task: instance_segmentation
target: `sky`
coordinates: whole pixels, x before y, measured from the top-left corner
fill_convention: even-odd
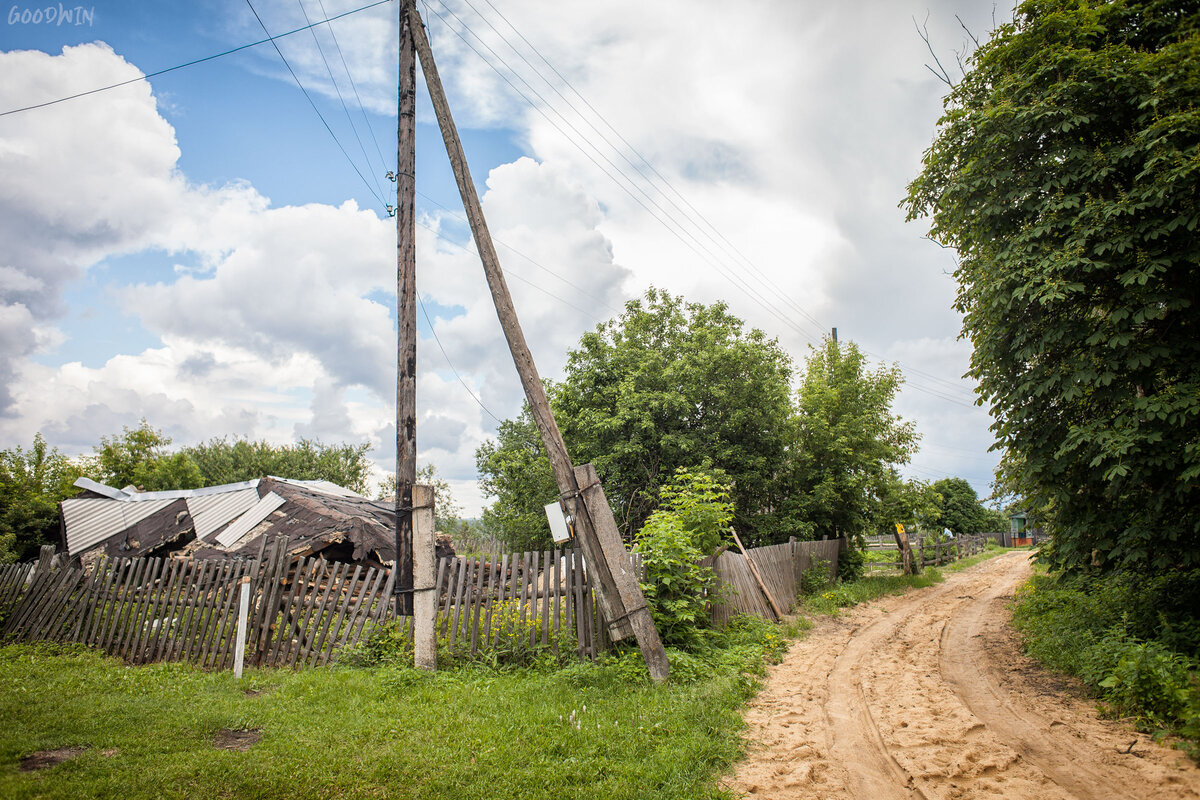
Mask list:
[[[394,468],[395,336],[395,190],[398,3],[366,0],[196,0],[188,3],[110,2],[73,6],[9,2],[0,21],[0,449],[29,444],[37,431],[65,454],[76,455],[144,418],[182,446],[216,437],[368,443],[378,478]],[[734,314],[777,339],[798,364],[832,327],[880,363],[899,363],[907,380],[893,407],[922,433],[921,448],[903,473],[921,480],[963,476],[985,497],[996,461],[986,409],[975,405],[960,317],[953,309],[955,254],[926,239],[926,221],[907,222],[899,205],[933,137],[947,86],[934,75],[918,23],[953,77],[956,57],[1011,13],[1011,3],[766,0],[734,5],[707,0],[589,3],[576,0],[421,0],[420,7],[492,234],[539,372],[555,380],[578,338],[654,286],[699,303],[726,302]],[[477,485],[474,452],[523,400],[470,235],[419,69],[417,155],[418,462],[433,463],[469,516],[488,502]],[[323,25],[216,57],[212,56],[343,14]],[[118,83],[123,86],[28,110],[21,109]]]

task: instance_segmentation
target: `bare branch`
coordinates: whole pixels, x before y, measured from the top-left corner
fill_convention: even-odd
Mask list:
[[[927,23],[929,16],[928,11],[924,24],[918,24],[913,16],[914,27],[924,42],[938,69],[936,70],[928,64],[925,65],[935,76],[953,90],[954,83],[932,47],[927,27]]]
[[[965,24],[959,15],[955,13],[955,19],[959,22],[960,26],[971,39],[977,49],[980,45],[978,38],[973,33]],[[994,13],[994,7],[993,5],[993,15]]]

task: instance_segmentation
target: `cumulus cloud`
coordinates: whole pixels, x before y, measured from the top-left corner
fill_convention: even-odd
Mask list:
[[[89,128],[43,122],[33,114],[2,130],[0,153],[23,155],[3,196],[9,226],[0,278],[6,304],[0,309],[10,419],[0,424],[5,440],[22,441],[41,429],[53,443],[75,453],[144,417],[183,444],[217,435],[369,441],[381,470],[390,469],[395,368],[393,223],[348,201],[340,205],[274,206],[251,185],[195,186],[180,172],[173,128],[159,115],[148,84],[117,106],[88,108]],[[491,171],[483,200],[506,262],[513,262],[510,280],[528,338],[548,377],[560,372],[566,346],[599,319],[596,308],[619,309],[629,272],[614,263],[612,243],[597,229],[604,217],[596,201],[561,171],[526,158]],[[432,322],[451,361],[430,338],[420,340],[419,458],[436,463],[442,474],[462,485],[474,478],[474,451],[500,417],[516,414],[522,395],[474,248],[450,216],[430,216],[419,230],[419,290],[435,310]],[[120,309],[161,341],[161,346],[113,354],[99,366],[38,364],[28,356],[56,342],[65,286],[108,257],[134,252],[159,253],[165,265],[183,259],[188,268],[158,271],[159,281],[109,285]],[[116,81],[137,71],[105,46],[93,45],[11,60],[15,85],[51,74],[60,80],[12,95],[17,99],[67,93],[79,80],[76,69]],[[49,185],[74,172],[82,175],[69,199],[80,213],[60,213]],[[106,150],[87,149],[91,128],[105,130]],[[58,248],[60,269],[31,255]],[[41,141],[50,134],[54,157]],[[46,240],[68,223],[76,227]]]
[[[449,0],[426,19],[459,124],[504,127],[531,156],[490,170],[483,202],[530,346],[544,376],[556,377],[577,337],[652,283],[697,301],[727,301],[735,313],[779,339],[797,357],[831,325],[873,353],[935,377],[911,376],[900,405],[927,434],[921,468],[959,471],[989,440],[984,412],[969,405],[969,383],[956,383],[967,362],[953,309],[952,256],[925,241],[896,207],[930,137],[944,87],[926,72],[924,44],[910,27],[928,4],[767,2],[728,8],[711,0],[595,5],[514,0],[502,7],[506,16],[592,104],[585,106],[490,8],[486,22],[461,0]],[[226,432],[286,440],[300,434],[371,442],[378,463],[390,470],[394,369],[392,223],[353,202],[275,207],[251,185],[196,186],[179,170],[179,147],[148,83],[137,83],[97,97],[0,120],[0,392],[0,436],[15,443],[45,429],[67,446],[83,446],[144,415],[184,442]],[[453,370],[432,340],[422,338],[418,446],[458,488],[471,482],[474,449],[500,418],[516,414],[522,395],[472,246],[452,214],[424,216],[418,229],[419,286]],[[166,279],[116,288],[122,307],[162,344],[110,356],[101,366],[42,366],[30,358],[62,340],[63,289],[107,257],[151,251],[188,265]],[[141,74],[104,44],[46,53],[0,53],[0,101],[10,107]],[[337,21],[332,28],[368,108],[390,114],[395,99],[394,6]],[[942,0],[929,11],[935,44],[959,45],[955,11],[980,35],[990,26],[991,4],[963,5]],[[305,84],[331,97],[337,93],[309,33],[281,42]],[[533,110],[466,43],[488,52],[463,23],[540,90]],[[305,23],[295,3],[258,4],[273,33]],[[550,90],[506,46],[492,24],[557,84]],[[270,51],[253,55],[257,71],[291,80]],[[227,32],[233,44],[260,36],[243,13]],[[317,31],[347,97],[328,30]],[[350,0],[328,0],[329,15],[351,8]],[[595,146],[574,147],[584,132]],[[313,20],[321,8],[305,0]]]

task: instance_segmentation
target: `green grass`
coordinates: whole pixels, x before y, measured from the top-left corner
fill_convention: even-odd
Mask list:
[[[522,669],[499,671],[472,664],[431,674],[389,667],[250,671],[239,681],[228,672],[208,673],[180,663],[130,667],[91,651],[18,645],[0,648],[0,798],[42,798],[442,798],[726,798],[716,781],[740,755],[741,706],[756,690],[765,659],[780,657],[790,632],[754,618],[721,637],[720,645],[701,657],[672,652],[673,681],[664,686],[650,685],[635,650],[599,664],[579,663],[553,671]],[[19,759],[31,752],[73,746],[88,748],[80,757],[45,770],[18,772]],[[214,749],[214,735],[225,729],[260,728],[263,739],[244,753]]]
[[[939,568],[927,567],[920,576],[888,575],[866,575],[856,581],[838,584],[803,598],[802,612],[814,615],[836,615],[843,608],[850,607],[885,596],[902,594],[913,588],[921,588],[931,586],[944,580],[944,573],[962,570],[1007,551],[993,544],[989,543],[983,552]]]

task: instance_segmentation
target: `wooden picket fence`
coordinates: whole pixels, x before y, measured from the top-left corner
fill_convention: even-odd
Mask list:
[[[711,565],[725,589],[723,602],[714,605],[712,612],[714,622],[722,626],[738,613],[756,614],[767,619],[774,619],[774,614],[750,568],[747,558],[752,560],[777,606],[785,613],[791,613],[797,606],[801,577],[815,558],[827,562],[831,581],[836,578],[840,540],[791,542],[770,546],[747,549],[747,557],[737,552],[725,551]]]
[[[35,565],[21,565],[0,570],[0,637],[8,641],[74,642],[94,647],[135,664],[159,661],[187,661],[215,670],[233,666],[239,618],[235,608],[244,582],[251,598],[245,624],[243,659],[247,665],[293,666],[327,663],[338,648],[354,641],[388,614],[391,587],[389,571],[324,561],[318,558],[292,559],[286,556],[286,537],[281,537],[267,558],[216,561],[151,558],[101,560],[90,570],[56,564],[51,548],[43,548],[43,556]]]
[[[436,582],[439,593],[438,635],[443,644],[472,654],[496,646],[502,636],[520,635],[528,638],[528,644],[557,645],[565,632],[574,642],[577,653],[583,657],[594,658],[608,647],[607,625],[600,612],[580,553],[571,549],[538,552],[506,553],[444,558],[439,561]]]
[[[916,534],[909,536],[909,541],[917,562],[922,566],[940,566],[978,553],[983,551],[989,539],[989,534],[973,535],[964,534],[953,538],[947,538]],[[897,553],[894,536],[867,537],[866,547],[870,551]],[[867,570],[893,570],[900,569],[900,561],[898,555],[895,561],[867,563]]]
[[[7,641],[75,642],[95,647],[134,664],[166,660],[189,661],[214,670],[231,667],[236,659],[237,607],[243,581],[250,595],[243,654],[246,665],[286,667],[327,664],[343,646],[359,642],[375,626],[394,617],[391,571],[311,558],[288,558],[284,537],[264,557],[224,561],[147,558],[102,560],[89,571],[67,565],[47,547],[37,563],[0,567],[0,638]],[[472,654],[497,644],[499,636],[528,635],[530,644],[558,644],[565,628],[579,655],[593,658],[610,644],[580,557],[572,549],[541,553],[505,554],[495,560],[485,556],[441,558],[437,568],[439,599],[438,632],[443,643]],[[411,618],[398,623],[411,631]]]
[[[255,558],[217,561],[167,558],[103,559],[85,570],[71,565],[47,546],[36,563],[0,567],[0,641],[72,642],[94,647],[133,664],[185,660],[210,669],[229,669],[238,659],[239,626],[243,630],[242,662],[249,666],[293,667],[329,663],[343,647],[362,641],[376,626],[395,618],[391,570],[286,555],[287,539],[282,537]],[[572,647],[581,658],[595,658],[612,644],[580,554],[572,549],[441,558],[435,570],[439,604],[437,630],[441,645],[472,655],[502,645],[512,647],[514,636],[530,646]],[[839,542],[792,542],[748,551],[778,606],[788,611],[794,610],[801,575],[815,557],[826,560],[835,575]],[[711,565],[725,588],[712,613],[716,624],[723,624],[739,612],[774,617],[742,553],[724,552]],[[241,592],[249,594],[245,620],[238,622]],[[405,617],[396,623],[411,632],[412,620]]]

